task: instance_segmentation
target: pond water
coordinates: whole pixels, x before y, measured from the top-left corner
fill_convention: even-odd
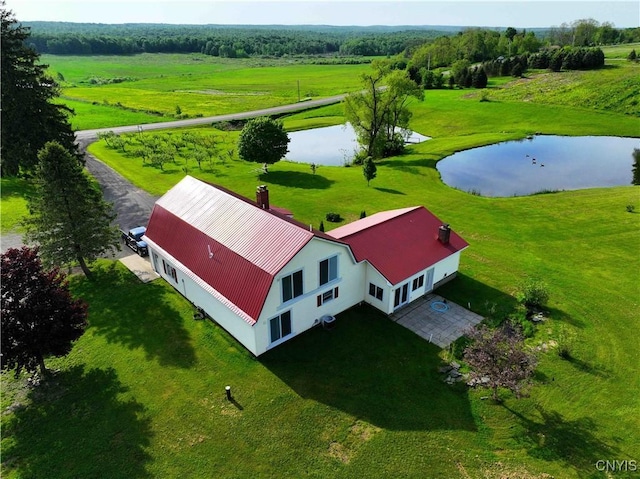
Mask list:
[[[290,142],[288,146],[289,151],[285,156],[286,160],[297,162],[333,166],[342,166],[349,163],[359,148],[354,129],[350,124],[346,124],[300,131],[289,133]],[[407,139],[407,143],[419,143],[429,138],[413,132]]]
[[[630,185],[632,178],[633,150],[640,147],[640,138],[631,138],[596,136],[575,137],[541,135],[524,140],[505,142],[459,152],[438,162],[437,168],[444,183],[455,188],[484,196],[500,197],[526,195],[539,192],[625,185]]]

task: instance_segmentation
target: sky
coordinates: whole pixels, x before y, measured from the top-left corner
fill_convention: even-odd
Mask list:
[[[609,22],[620,28],[640,26],[640,2],[636,1],[542,0],[535,1],[515,0],[486,1],[482,0],[398,0],[394,1],[362,0],[347,1],[339,0],[300,0],[280,1],[258,0],[13,0],[6,0],[6,7],[13,11],[19,21],[58,21],[92,23],[161,23],[184,24],[265,24],[296,25],[304,24],[327,25],[438,25],[529,28],[558,26],[581,19],[592,18],[601,23]]]

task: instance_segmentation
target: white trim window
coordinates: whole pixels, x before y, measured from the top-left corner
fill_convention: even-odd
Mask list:
[[[319,262],[319,285],[321,286],[326,284],[337,279],[338,277],[338,257],[339,256],[335,255]]]
[[[423,287],[424,285],[424,275],[422,275],[417,278],[414,279],[412,283],[412,291],[416,291],[418,289]]]
[[[173,279],[175,283],[178,283],[177,272],[175,268],[170,264],[164,260],[162,260],[164,273]]]
[[[369,287],[369,295],[370,295],[381,301],[383,300],[383,289],[376,285],[370,282]]]
[[[293,299],[303,294],[303,274],[302,269],[293,273],[283,277],[281,280],[282,298],[282,302],[284,303]]]
[[[339,289],[340,288],[337,287],[330,289],[319,295],[317,295],[317,307],[319,307],[328,302],[338,298],[339,294]]]
[[[269,320],[270,336],[270,342],[274,343],[292,334],[291,311],[287,311]]]

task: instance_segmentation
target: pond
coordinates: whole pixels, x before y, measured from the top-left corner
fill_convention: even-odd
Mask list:
[[[349,163],[359,148],[354,129],[350,124],[346,124],[300,131],[289,133],[290,142],[288,146],[289,152],[284,156],[288,161],[331,166],[342,166]],[[413,132],[407,139],[407,143],[419,143],[429,138]]]
[[[640,140],[636,138],[597,136],[571,137],[541,135],[518,141],[510,141],[459,152],[438,162],[437,168],[445,184],[470,193],[494,197],[519,196],[542,192],[625,185],[630,185],[632,178],[633,150],[640,147]]]

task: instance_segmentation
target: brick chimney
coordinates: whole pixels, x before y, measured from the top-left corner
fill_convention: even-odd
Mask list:
[[[445,245],[449,244],[451,230],[449,224],[444,224],[439,227],[438,232],[438,239],[441,243]]]
[[[269,202],[269,192],[266,185],[259,185],[256,191],[256,202],[258,206],[262,209],[268,210],[270,209]]]

